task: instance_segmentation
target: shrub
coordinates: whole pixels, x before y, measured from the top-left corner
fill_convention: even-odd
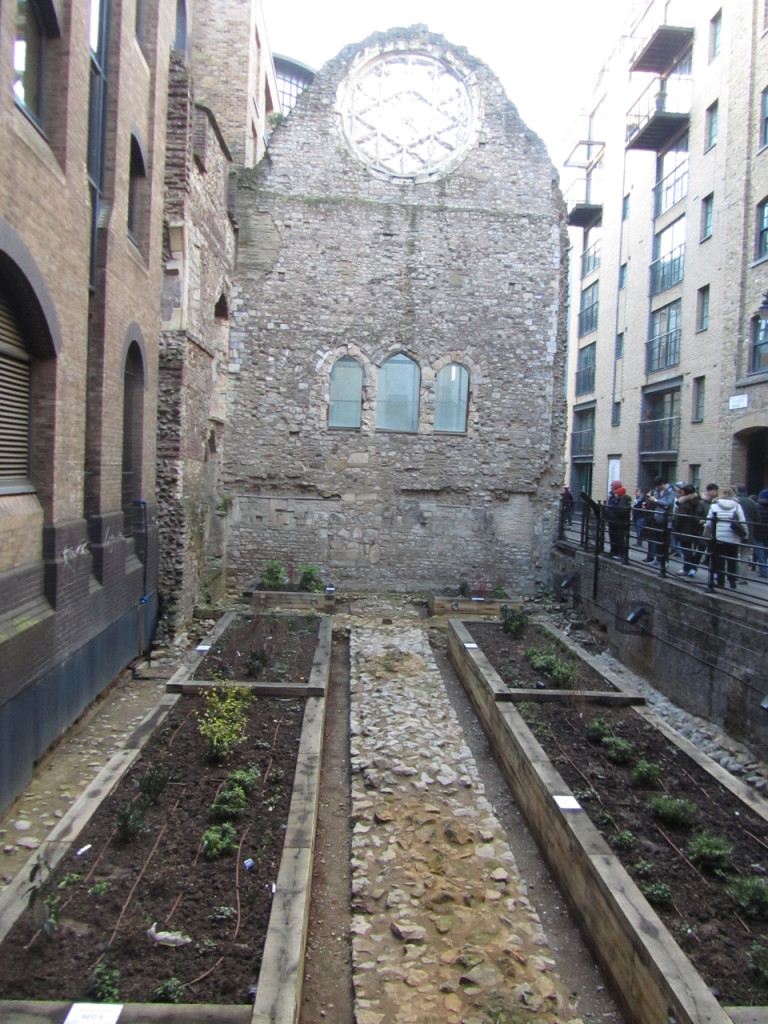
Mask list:
[[[171,977],[163,982],[154,989],[152,995],[155,1002],[177,1004],[182,1002],[185,990],[185,984],[175,977]]]
[[[115,827],[118,840],[123,843],[129,843],[143,831],[144,825],[144,809],[141,802],[124,802],[119,809],[117,815]]]
[[[610,725],[604,720],[599,718],[590,720],[586,726],[586,736],[589,741],[596,744],[602,744],[603,740],[611,734]]]
[[[245,668],[248,675],[252,678],[257,679],[269,663],[269,656],[265,649],[254,649],[246,656],[245,663]]]
[[[459,593],[461,597],[468,599],[472,597],[472,588],[469,582],[465,580],[460,582],[458,589]]]
[[[768,920],[768,878],[761,876],[738,877],[729,884],[728,892],[743,912],[750,918]]]
[[[602,747],[605,754],[609,761],[615,764],[626,764],[632,757],[634,750],[634,746],[630,741],[620,737],[614,736],[606,736],[602,741]]]
[[[243,687],[232,687],[225,690],[213,689],[209,690],[204,698],[205,711],[199,716],[198,730],[205,743],[209,758],[219,760],[231,753],[244,738],[247,706],[252,696]]]
[[[108,967],[106,963],[100,962],[93,970],[87,994],[98,1002],[111,1003],[119,1003],[119,986],[121,975],[120,969]]]
[[[165,765],[151,765],[140,779],[138,780],[137,787],[141,796],[145,798],[148,803],[154,803],[166,788],[170,780],[170,771]]]
[[[612,847],[620,851],[628,851],[634,846],[636,839],[634,835],[630,830],[623,829],[609,837],[609,842]]]
[[[256,786],[261,775],[261,772],[258,766],[254,765],[247,769],[239,769],[230,773],[225,783],[224,789],[236,787],[240,788],[244,793],[249,794]]]
[[[288,576],[283,566],[279,560],[273,559],[267,563],[261,577],[260,582],[264,589],[269,590],[277,590],[282,589],[288,584]]]
[[[658,764],[644,760],[640,760],[632,769],[631,776],[633,784],[641,788],[657,788],[661,775],[661,768]]]
[[[239,817],[246,809],[248,801],[245,792],[238,786],[233,785],[220,791],[211,805],[209,811],[209,820],[213,822],[227,822]]]
[[[561,659],[557,653],[554,645],[550,645],[545,651],[539,651],[534,648],[530,648],[525,652],[525,656],[534,670],[541,672],[551,680],[557,687],[566,688],[571,686],[576,675],[576,666]]]
[[[655,866],[652,861],[646,859],[642,859],[634,863],[633,870],[637,877],[642,879],[649,878],[654,874]]]
[[[323,591],[323,586],[318,567],[311,565],[299,566],[299,590],[306,592],[317,593]]]
[[[504,631],[514,639],[518,638],[529,624],[530,618],[528,614],[524,611],[511,608],[506,605],[501,605],[500,612]]]
[[[724,872],[732,866],[733,845],[723,837],[705,830],[691,839],[688,845],[688,856],[693,863],[719,874]]]
[[[237,836],[234,828],[229,822],[212,826],[204,832],[201,840],[204,854],[207,860],[215,860],[234,851],[237,842]]]
[[[648,902],[655,906],[667,906],[671,904],[672,900],[672,891],[669,885],[664,882],[651,882],[642,887],[642,891]]]
[[[760,939],[753,942],[750,947],[748,953],[748,966],[750,970],[758,974],[759,978],[764,984],[768,984],[768,940],[765,936]]]
[[[659,795],[651,799],[649,807],[653,815],[666,824],[684,828],[691,828],[698,820],[698,811],[694,803],[686,799]]]

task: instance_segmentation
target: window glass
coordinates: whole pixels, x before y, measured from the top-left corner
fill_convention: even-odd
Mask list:
[[[716,144],[718,132],[718,102],[716,101],[706,110],[705,121],[705,149],[709,149]]]
[[[697,330],[702,331],[707,330],[709,325],[710,291],[710,286],[706,285],[698,290],[697,301]]]
[[[435,421],[434,426],[435,431],[465,432],[467,420],[469,375],[466,369],[459,364],[453,363],[438,371],[436,382]]]
[[[123,429],[122,462],[122,503],[126,524],[132,524],[132,517],[136,510],[135,505],[142,498],[143,414],[144,384],[144,372],[143,361],[140,349],[136,342],[132,342],[127,353],[123,382]]]
[[[768,198],[758,205],[757,214],[757,236],[756,257],[759,259],[768,255]]]
[[[13,55],[14,77],[13,91],[17,99],[38,122],[42,115],[42,80],[44,36],[35,5],[33,0],[18,0],[16,11],[16,29]]]
[[[330,427],[359,428],[361,423],[362,389],[363,377],[362,366],[350,356],[343,356],[332,366],[330,381],[330,400],[328,422]]]
[[[575,391],[576,395],[582,395],[595,391],[596,346],[596,342],[579,349],[578,355],[578,362],[576,374],[576,384]]]
[[[627,283],[627,276],[628,266],[626,262],[620,265],[619,282],[619,289],[625,288]]]
[[[722,12],[720,11],[710,20],[709,60],[712,60],[720,53],[722,24]]]
[[[757,372],[768,371],[768,320],[756,318],[753,323],[753,336],[752,355],[750,367],[750,372]]]
[[[0,291],[0,487],[27,479],[29,471],[29,439],[31,360],[13,311],[5,296]]]
[[[709,193],[702,201],[701,226],[701,240],[711,237],[713,228],[714,193]]]
[[[704,375],[693,379],[692,406],[692,420],[695,422],[701,422],[704,418],[705,379]]]
[[[599,281],[584,289],[581,294],[581,303],[579,315],[579,337],[583,336],[597,329],[598,323],[599,299]]]
[[[680,363],[680,350],[682,315],[682,302],[678,300],[652,313],[651,317],[650,334],[646,349],[646,373],[652,373]]]
[[[418,403],[420,380],[420,372],[416,363],[405,355],[399,354],[391,358],[384,363],[379,372],[376,417],[376,429],[386,430],[416,432],[418,425]]]
[[[127,222],[128,230],[135,241],[139,242],[141,223],[141,213],[142,187],[146,179],[144,163],[140,147],[136,138],[131,136],[129,188],[128,203],[128,215]]]

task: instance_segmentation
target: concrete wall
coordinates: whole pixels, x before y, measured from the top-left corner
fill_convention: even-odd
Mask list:
[[[525,593],[544,577],[551,511],[562,469],[566,241],[562,205],[555,174],[541,141],[526,128],[488,67],[426,31],[414,30],[402,45],[450,60],[477,89],[478,132],[465,158],[447,172],[422,181],[374,175],[349,151],[335,109],[337,90],[359,54],[390,48],[396,37],[377,37],[347,49],[325,66],[272,139],[269,155],[256,169],[240,172],[236,201],[238,268],[232,305],[228,443],[224,466],[224,487],[235,498],[229,521],[229,563],[235,588],[258,578],[267,560],[318,564],[328,582],[366,587],[415,588],[470,580],[507,583]],[[377,376],[385,360],[403,352],[418,363],[421,375],[418,430],[412,433],[376,430]],[[328,428],[329,381],[332,364],[344,354],[357,359],[364,372],[362,422],[359,429]],[[470,396],[467,433],[445,434],[433,430],[436,373],[453,361],[470,371]]]

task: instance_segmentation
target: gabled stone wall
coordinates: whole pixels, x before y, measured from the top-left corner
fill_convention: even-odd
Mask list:
[[[351,46],[323,68],[271,141],[270,153],[257,168],[240,171],[236,199],[239,251],[232,305],[228,443],[224,463],[224,487],[235,499],[229,518],[228,559],[236,588],[259,576],[267,560],[317,564],[329,583],[370,588],[417,588],[469,582],[507,583],[527,593],[544,577],[552,513],[562,477],[567,238],[557,178],[542,142],[525,126],[489,68],[419,27]],[[337,90],[355,60],[395,44],[407,52],[425,52],[456,68],[474,90],[477,131],[468,153],[451,169],[422,181],[372,174],[345,142],[336,110]],[[417,433],[376,430],[377,377],[382,363],[399,352],[417,361],[421,375]],[[362,425],[355,430],[328,428],[330,373],[335,360],[346,354],[358,360],[364,371]],[[469,370],[470,399],[466,434],[434,432],[435,374],[452,361]]]

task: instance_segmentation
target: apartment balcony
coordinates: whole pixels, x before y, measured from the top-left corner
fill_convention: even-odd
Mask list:
[[[668,454],[677,454],[679,447],[680,425],[680,416],[673,416],[660,419],[641,421],[639,425],[639,446],[641,455]]]
[[[655,77],[627,114],[626,135],[626,149],[661,151],[683,130],[689,126],[692,97],[692,80],[690,76],[677,75],[666,78]]]
[[[574,430],[571,435],[571,457],[573,458],[594,455],[594,427],[586,429]]]
[[[654,296],[663,292],[682,281],[684,276],[685,256],[685,242],[670,253],[664,255],[653,262],[650,266],[650,295]]]
[[[598,326],[598,320],[599,302],[594,302],[589,305],[584,307],[579,313],[579,324],[578,331],[579,337],[583,337],[588,334],[596,330]]]
[[[595,226],[601,223],[603,210],[602,185],[600,181],[592,178],[579,178],[570,186],[565,195],[568,222],[569,226],[583,228]]]
[[[593,393],[595,388],[595,365],[593,364],[581,368],[576,371],[575,378],[575,395],[579,397],[584,395]]]
[[[654,217],[657,218],[683,199],[687,195],[688,189],[689,171],[688,160],[685,163],[676,168],[663,178],[653,189],[654,197]]]
[[[630,62],[630,70],[634,72],[649,72],[661,74],[669,70],[675,61],[691,44],[694,38],[695,4],[698,0],[654,0],[647,7],[641,19],[632,29],[632,35],[636,41],[636,47]]]
[[[588,276],[599,268],[601,263],[601,240],[599,239],[582,253],[582,264],[581,275],[582,279]]]
[[[681,339],[681,330],[677,329],[650,339],[646,344],[646,375],[678,365],[680,361]]]

